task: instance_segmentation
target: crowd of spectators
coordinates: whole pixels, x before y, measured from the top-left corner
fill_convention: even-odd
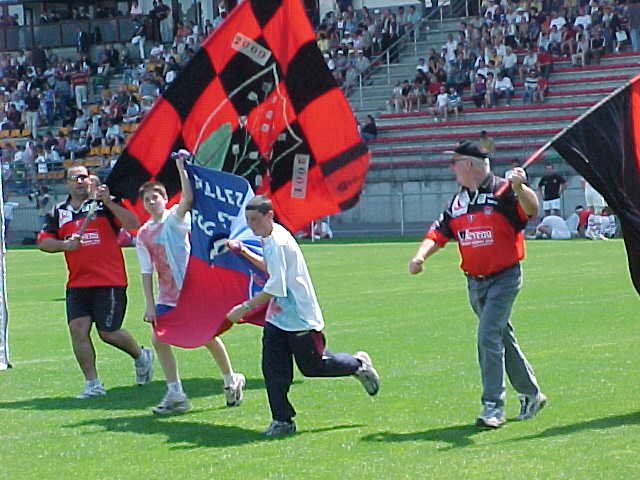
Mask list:
[[[328,67],[339,85],[346,87],[356,84],[359,74],[363,72],[369,67],[371,58],[378,52],[385,50],[394,45],[407,32],[412,32],[422,17],[421,12],[413,4],[407,8],[400,6],[395,13],[392,9],[376,10],[370,11],[366,6],[356,12],[349,3],[342,11],[329,11],[322,20],[317,30],[317,43],[323,54]],[[398,48],[393,48],[390,52],[390,61],[398,62]]]
[[[215,26],[208,21],[203,29],[192,23],[189,27],[177,22],[172,40],[164,42],[161,11],[168,16],[168,7],[159,0],[146,15],[134,2],[130,14],[134,17],[137,27],[131,44],[99,44],[89,53],[79,44],[75,55],[63,56],[37,45],[32,50],[0,54],[0,156],[4,180],[12,178],[11,184],[23,192],[38,190],[49,179],[52,172],[61,171],[65,161],[76,162],[90,159],[92,167],[107,172],[122,149],[123,143],[155,101],[195,53],[204,37]],[[52,13],[46,17],[49,22],[65,19]]]
[[[398,112],[418,111],[423,106],[433,111],[435,119],[445,117],[444,112],[461,111],[459,100],[463,90],[468,90],[477,108],[492,108],[502,101],[509,107],[516,92],[516,84],[521,85],[523,103],[542,103],[549,89],[548,79],[553,69],[554,58],[565,57],[576,67],[599,63],[602,55],[632,48],[639,51],[637,36],[640,25],[640,5],[604,1],[553,0],[522,2],[483,0],[480,16],[461,23],[457,34],[450,33],[439,52],[432,48],[418,62],[413,79],[394,85],[387,110]],[[454,92],[448,103],[444,104],[443,88],[446,93]]]

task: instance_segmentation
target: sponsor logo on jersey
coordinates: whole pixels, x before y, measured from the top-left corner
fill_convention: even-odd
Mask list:
[[[493,229],[488,226],[484,226],[480,227],[473,227],[458,231],[458,239],[461,246],[480,247],[492,245],[494,241]]]
[[[91,246],[100,244],[100,233],[96,230],[86,230],[82,235],[80,240],[81,246]]]

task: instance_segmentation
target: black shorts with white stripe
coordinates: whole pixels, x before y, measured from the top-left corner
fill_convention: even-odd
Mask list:
[[[87,316],[91,317],[91,321],[95,323],[98,330],[107,331],[115,331],[121,328],[123,321],[127,303],[126,286],[111,286],[109,287],[89,287],[67,288],[66,293],[66,303],[67,321],[70,322],[74,319]]]

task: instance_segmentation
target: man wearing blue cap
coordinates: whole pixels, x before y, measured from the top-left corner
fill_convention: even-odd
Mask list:
[[[513,303],[522,285],[522,276],[519,262],[524,256],[524,240],[523,231],[529,218],[538,213],[538,200],[536,194],[526,183],[526,174],[522,168],[512,168],[508,179],[495,176],[491,171],[488,152],[475,142],[463,142],[452,152],[451,167],[461,187],[438,220],[433,223],[409,265],[409,272],[414,275],[422,271],[425,260],[452,239],[457,241],[462,260],[461,267],[467,276],[469,301],[479,320],[477,344],[483,389],[481,400],[483,408],[476,422],[477,427],[500,428],[505,422],[504,400],[505,396],[504,371],[520,396],[521,409],[517,418],[521,420],[533,418],[546,403],[546,397],[541,392],[531,366],[520,349],[509,320]]]

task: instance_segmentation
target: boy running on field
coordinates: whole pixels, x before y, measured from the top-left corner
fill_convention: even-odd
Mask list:
[[[180,203],[170,209],[166,208],[168,198],[165,187],[160,182],[147,182],[140,187],[139,194],[147,211],[152,217],[139,229],[136,247],[141,268],[143,287],[146,303],[144,320],[155,325],[157,316],[170,310],[176,306],[184,277],[190,252],[189,234],[191,225],[189,212],[193,199],[191,185],[184,167],[185,154],[178,154],[176,162],[181,181],[182,192]],[[160,404],[152,409],[155,414],[167,414],[183,412],[190,408],[190,404],[181,384],[177,369],[176,360],[171,347],[159,339],[154,332],[152,336],[152,341],[165,376],[167,384],[167,392]],[[223,374],[225,395],[227,406],[238,406],[242,402],[245,377],[239,373],[234,373],[224,344],[220,338],[214,336],[205,346],[209,351]],[[154,269],[157,273],[158,281],[158,297],[154,296],[152,277]]]
[[[375,395],[379,388],[379,377],[367,352],[358,352],[353,355],[345,353],[332,353],[325,349],[324,321],[302,252],[292,235],[283,227],[274,221],[274,213],[270,199],[259,195],[249,201],[246,207],[247,224],[256,236],[262,237],[264,259],[260,257],[233,239],[228,242],[229,249],[246,258],[257,267],[268,273],[269,277],[262,291],[249,300],[231,309],[226,318],[235,323],[256,306],[269,302],[263,336],[262,369],[273,421],[264,433],[268,436],[291,434],[297,430],[293,418],[296,412],[288,399],[288,394],[293,378],[292,357],[302,373],[308,377],[336,377],[353,375],[360,381],[370,395]]]

